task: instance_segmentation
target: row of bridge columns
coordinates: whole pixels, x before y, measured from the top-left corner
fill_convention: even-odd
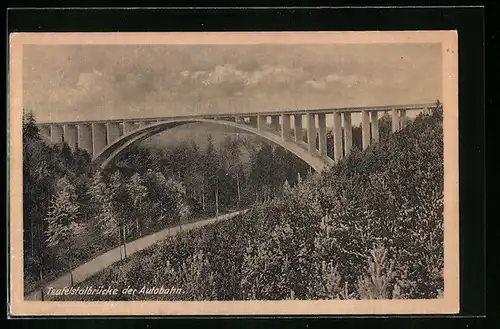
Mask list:
[[[57,124],[43,125],[39,127],[40,133],[48,138],[55,144],[65,142],[73,150],[79,148],[87,151],[89,154],[94,155],[98,153],[108,145],[122,136],[144,126],[158,122],[158,119],[153,121],[143,121],[137,122],[129,121],[119,122],[97,123],[67,124]]]
[[[291,116],[294,116],[294,141],[299,144],[303,143],[303,114],[285,114],[268,116],[263,114],[257,116],[249,117],[248,123],[262,130],[269,128],[276,131],[281,129],[281,136],[283,140],[290,140]],[[350,154],[352,147],[352,123],[351,112],[344,112],[336,111],[331,113],[333,117],[333,126],[332,130],[334,150],[341,150],[341,152],[334,151],[334,160],[338,160]],[[307,150],[311,153],[318,153],[322,156],[327,156],[327,136],[326,113],[306,113]],[[372,143],[380,141],[378,117],[378,111],[363,110],[361,112],[362,146],[364,150]],[[396,132],[407,124],[406,110],[402,109],[391,109],[392,123],[392,131]],[[241,117],[237,117],[236,122],[245,122]],[[318,150],[316,147],[316,138],[319,141]],[[270,124],[268,125],[267,117],[270,117]],[[281,117],[281,126],[280,123],[280,115]]]
[[[96,155],[103,149],[121,136],[148,125],[161,121],[161,120],[146,121],[100,122],[76,124],[53,124],[40,126],[40,133],[50,138],[53,143],[66,142],[72,150],[79,148],[87,151],[92,155]],[[281,138],[286,141],[291,141],[291,116],[294,116],[294,142],[304,144],[303,114],[266,115],[261,115],[247,116],[215,117],[216,120],[228,120],[243,124],[249,124],[260,130],[266,130],[270,129],[281,134]],[[352,146],[352,129],[351,112],[332,111],[333,127],[332,132],[333,138],[334,160],[338,160],[350,153]],[[310,153],[322,156],[327,156],[327,138],[326,113],[311,113],[306,113],[307,148]],[[362,141],[363,150],[367,148],[371,143],[379,141],[378,110],[362,110],[361,115]],[[407,124],[406,109],[393,109],[391,113],[392,117],[392,132],[397,131]],[[320,143],[317,150],[316,146],[316,138]],[[270,123],[268,127],[268,117],[270,117]]]

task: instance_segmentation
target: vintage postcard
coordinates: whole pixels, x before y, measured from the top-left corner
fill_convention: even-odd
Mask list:
[[[114,33],[19,33],[10,35],[9,138],[10,212],[9,224],[10,310],[11,315],[315,315],[370,314],[452,314],[459,313],[458,118],[458,52],[456,31],[362,32]]]

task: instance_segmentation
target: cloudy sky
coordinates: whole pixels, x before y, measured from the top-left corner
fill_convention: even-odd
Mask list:
[[[140,45],[25,45],[23,54],[24,108],[33,111],[38,121],[59,121],[168,116],[177,114],[204,113],[226,113],[284,108],[320,108],[421,103],[432,102],[441,97],[441,46],[437,44],[382,44],[360,45],[339,45]]]

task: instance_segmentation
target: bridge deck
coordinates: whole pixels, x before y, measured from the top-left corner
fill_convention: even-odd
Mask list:
[[[327,114],[337,112],[348,112],[353,113],[360,112],[364,110],[375,111],[389,111],[393,109],[410,110],[421,110],[425,108],[435,106],[435,103],[423,103],[421,104],[393,105],[354,107],[331,108],[297,109],[285,109],[256,112],[245,112],[239,113],[233,112],[229,113],[199,114],[172,116],[152,117],[130,118],[114,118],[99,120],[66,121],[39,122],[38,125],[59,124],[69,124],[94,123],[108,123],[130,121],[153,121],[164,120],[187,119],[214,118],[235,117],[235,116],[248,117],[262,115],[269,116],[285,114],[286,115],[304,115],[310,113],[314,113],[316,114],[323,113]]]

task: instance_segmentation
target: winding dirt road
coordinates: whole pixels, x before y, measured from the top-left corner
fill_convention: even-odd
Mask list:
[[[145,249],[160,241],[177,234],[181,231],[184,232],[210,224],[215,222],[232,218],[239,214],[246,213],[248,209],[238,211],[203,220],[171,227],[150,235],[139,238],[126,244],[127,256],[131,255],[138,251]],[[91,276],[103,270],[114,263],[120,261],[123,250],[123,245],[109,251],[77,267],[73,271],[73,285],[83,282]],[[69,272],[44,286],[45,293],[48,287],[59,288],[71,286],[71,277]],[[41,300],[41,290],[36,290],[25,296],[25,300]]]

